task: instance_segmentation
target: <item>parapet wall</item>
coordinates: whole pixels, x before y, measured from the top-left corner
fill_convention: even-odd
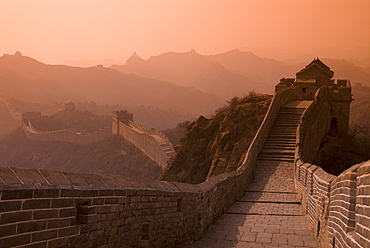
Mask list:
[[[330,128],[330,104],[326,88],[320,88],[316,94],[315,100],[311,105],[304,113],[302,117],[301,123],[297,130],[297,142],[295,170],[295,180],[297,190],[310,225],[315,230],[319,240],[320,247],[370,247],[370,177],[370,161],[353,166],[337,177],[326,172],[321,168],[310,163],[318,151],[322,140]]]
[[[31,140],[44,141],[58,141],[69,142],[74,144],[87,145],[109,137],[111,136],[111,127],[109,126],[103,128],[95,132],[91,133],[84,133],[80,131],[72,129],[67,129],[52,131],[42,131],[35,129],[30,120],[27,125],[23,124],[23,130],[27,138]]]
[[[238,198],[242,196],[248,184],[256,160],[279,110],[280,106],[291,100],[294,95],[294,90],[289,89],[275,95],[263,122],[246,154],[246,158],[242,166],[236,171],[212,177],[203,183],[194,185],[173,182],[134,180],[122,177],[72,173],[44,170],[13,168],[0,167],[0,247],[105,247],[177,247],[190,242],[202,236],[210,225]]]

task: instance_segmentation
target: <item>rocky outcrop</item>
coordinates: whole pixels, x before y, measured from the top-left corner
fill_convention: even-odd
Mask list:
[[[177,151],[177,155],[165,169],[161,178],[168,181],[176,181],[190,183],[200,183],[211,177],[222,173],[235,171],[241,165],[243,158],[243,154],[249,146],[263,119],[270,103],[271,97],[267,95],[262,95],[250,94],[249,96],[241,98],[233,98],[227,106],[218,110],[216,114],[211,118],[200,117],[194,122],[188,126],[188,133],[183,137],[175,148]]]

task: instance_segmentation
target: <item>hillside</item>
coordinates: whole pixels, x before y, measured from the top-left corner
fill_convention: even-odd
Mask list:
[[[85,146],[72,144],[64,142],[45,142],[28,140],[21,129],[18,129],[0,141],[0,166],[5,166],[35,168],[39,168],[63,171],[91,173],[97,173],[109,175],[120,175],[133,178],[137,177],[151,179],[156,179],[161,173],[161,168],[144,154],[129,143],[118,137],[113,137]]]
[[[63,102],[71,101],[76,102],[93,101],[99,104],[109,104],[114,105],[119,104],[129,107],[152,106],[156,108],[167,109],[171,107],[175,112],[195,116],[201,114],[208,113],[222,105],[225,101],[220,98],[213,95],[207,94],[193,88],[176,86],[170,83],[158,80],[143,78],[132,74],[128,75],[112,69],[101,67],[82,68],[59,65],[48,65],[31,58],[19,54],[15,55],[9,55],[0,57],[0,70],[2,73],[0,77],[0,88],[4,96],[13,96],[26,101],[46,103]]]
[[[0,97],[0,139],[5,135],[21,125],[20,120],[17,120],[13,119],[11,115],[10,115],[5,103]]]
[[[175,148],[177,155],[165,169],[161,176],[162,180],[183,182],[188,183],[199,183],[204,181],[208,178],[226,172],[235,171],[242,163],[244,154],[247,150],[255,135],[266,113],[271,100],[271,96],[265,95],[257,95],[250,92],[249,96],[238,98],[236,97],[229,101],[228,105],[219,109],[215,115],[209,119],[202,116],[188,126],[188,132],[184,135]]]

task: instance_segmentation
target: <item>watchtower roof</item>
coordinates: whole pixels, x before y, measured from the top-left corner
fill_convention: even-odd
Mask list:
[[[314,68],[319,70],[330,78],[332,78],[334,74],[334,72],[318,58],[316,58],[309,64],[304,68],[300,70],[300,71],[296,73],[297,78],[298,77],[301,75],[303,75],[310,71]]]

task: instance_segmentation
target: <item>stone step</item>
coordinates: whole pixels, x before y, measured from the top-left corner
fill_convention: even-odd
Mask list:
[[[273,149],[265,148],[265,147],[260,151],[260,155],[269,155],[274,156],[276,155],[281,156],[292,155],[294,158],[294,149]]]
[[[281,143],[279,144],[265,144],[263,147],[263,149],[277,149],[294,150],[295,148],[295,144],[285,144]]]
[[[258,156],[258,160],[278,161],[294,162],[294,153],[293,155],[271,154],[273,155],[261,154]]]
[[[296,127],[300,124],[292,123],[277,123],[275,122],[273,126],[274,127],[281,127],[298,128]]]
[[[275,120],[274,125],[298,125],[300,124],[300,120],[284,119],[277,119],[279,120]]]
[[[266,158],[262,157],[264,158],[257,158],[261,161],[268,161],[281,162],[285,162],[294,163],[294,158]]]
[[[270,133],[268,137],[269,138],[277,138],[294,139],[294,141],[296,137],[295,133],[289,134],[284,134],[274,133]]]
[[[278,139],[268,139],[265,143],[265,144],[270,145],[276,145],[278,146],[283,145],[294,146],[296,145],[296,141],[294,137],[294,139],[285,139],[282,138]]]
[[[270,134],[281,133],[288,133],[295,134],[297,130],[295,129],[297,128],[272,128],[270,132]]]

